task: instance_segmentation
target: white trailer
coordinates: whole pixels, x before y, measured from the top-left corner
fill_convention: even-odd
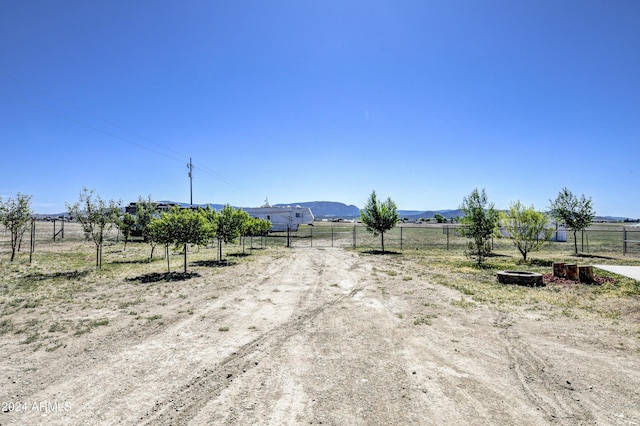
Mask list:
[[[274,207],[267,204],[265,206],[254,208],[241,208],[252,217],[269,220],[272,224],[272,231],[284,231],[288,230],[296,231],[301,224],[313,224],[314,218],[310,208],[296,206]]]

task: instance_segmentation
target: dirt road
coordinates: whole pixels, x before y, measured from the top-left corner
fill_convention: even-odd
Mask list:
[[[147,309],[147,322],[133,321],[130,309],[103,308],[110,325],[67,340],[65,346],[52,352],[28,350],[28,346],[10,344],[8,335],[2,336],[1,400],[15,404],[0,412],[0,424],[142,424],[153,425],[210,424],[233,425],[266,424],[382,425],[433,424],[556,424],[560,425],[599,424],[640,425],[640,356],[638,338],[625,332],[625,325],[593,319],[573,319],[542,309],[515,308],[507,311],[474,302],[453,289],[433,283],[431,270],[417,267],[401,257],[361,254],[339,249],[297,249],[258,257],[254,261],[221,269],[212,277],[193,278],[189,283],[124,284],[113,288],[143,299],[135,309]],[[67,318],[87,312],[53,311],[49,315]],[[159,288],[170,285],[177,289],[170,293]],[[16,410],[15,403],[25,403],[23,410]]]

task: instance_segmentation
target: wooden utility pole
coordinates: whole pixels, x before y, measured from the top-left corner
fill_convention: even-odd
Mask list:
[[[190,182],[190,207],[193,207],[192,187],[193,170],[193,166],[192,159],[190,156],[190,160],[187,166],[189,170],[188,175]]]

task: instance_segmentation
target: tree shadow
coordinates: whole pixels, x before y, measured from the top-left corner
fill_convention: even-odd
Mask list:
[[[202,260],[193,262],[190,264],[196,266],[209,267],[225,267],[232,266],[236,264],[236,262],[231,262],[224,259],[220,261],[216,260]]]
[[[169,273],[151,273],[131,278],[126,278],[125,281],[129,282],[152,283],[160,282],[165,281],[165,282],[184,281],[188,280],[192,278],[201,276],[196,272],[171,272]]]
[[[75,270],[77,271],[71,271],[48,273],[35,273],[26,275],[21,278],[28,280],[41,280],[54,279],[61,278],[69,280],[79,279],[87,276],[90,272],[89,270],[85,270],[81,271]]]
[[[124,260],[118,260],[110,262],[112,264],[117,264],[115,265],[122,264],[120,265],[135,264],[147,264],[152,262],[152,259],[148,258],[143,258],[145,259]]]
[[[379,255],[400,255],[403,253],[399,252],[386,250],[385,251],[379,250],[368,250],[366,251],[360,252],[364,254]]]
[[[587,258],[602,259],[606,259],[610,260],[615,258],[612,257],[599,255],[595,255],[589,254],[579,253],[581,254],[573,254],[572,257]]]
[[[550,260],[538,259],[529,259],[529,260],[525,262],[521,259],[515,263],[533,266],[549,267],[553,266],[554,261]]]
[[[504,254],[494,253],[489,253],[483,256],[486,258],[493,258],[508,257],[512,257],[514,256]]]
[[[251,256],[250,255],[249,253],[232,253],[227,255],[230,257],[234,257],[239,258]]]

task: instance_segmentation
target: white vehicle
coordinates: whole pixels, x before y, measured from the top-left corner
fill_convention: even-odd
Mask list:
[[[269,220],[272,224],[272,231],[285,231],[288,229],[292,231],[297,231],[299,225],[304,224],[313,225],[314,217],[310,208],[306,207],[296,206],[276,207],[269,205],[268,200],[262,207],[252,208],[240,208],[253,217]]]

